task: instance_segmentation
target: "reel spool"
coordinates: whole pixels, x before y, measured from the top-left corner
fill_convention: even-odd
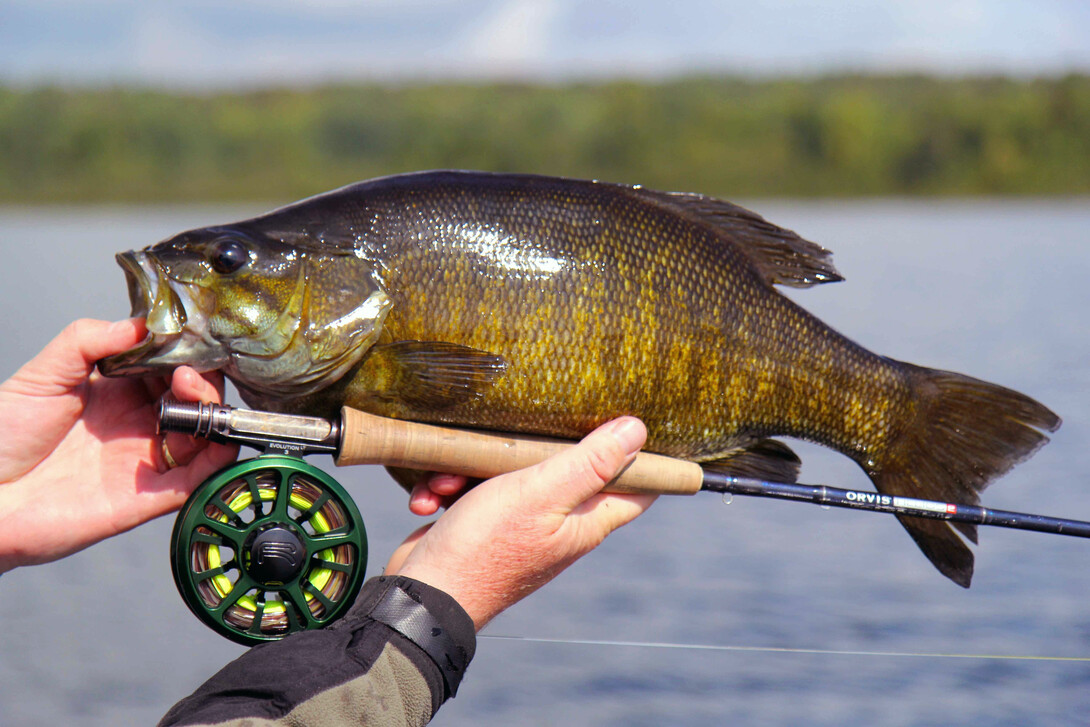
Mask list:
[[[354,601],[363,581],[367,555],[366,533],[357,507],[342,486],[322,471],[291,455],[265,455],[230,466],[207,480],[192,493],[175,521],[171,544],[171,563],[175,584],[190,610],[209,627],[235,642],[248,645],[280,639],[297,631],[321,628],[341,617]]]

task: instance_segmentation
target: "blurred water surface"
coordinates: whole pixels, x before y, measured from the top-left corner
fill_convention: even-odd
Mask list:
[[[1065,725],[1085,722],[1090,714],[1090,662],[983,658],[980,654],[1090,658],[1090,542],[1056,536],[983,528],[973,588],[965,592],[936,573],[891,517],[736,497],[728,505],[709,495],[661,500],[643,519],[612,536],[600,549],[490,625],[485,634],[567,639],[754,647],[743,651],[538,643],[484,638],[458,698],[444,707],[435,724],[698,725],[702,724],[809,725]],[[1024,391],[1056,409],[1066,420],[1051,444],[988,491],[984,502],[994,507],[1090,519],[1090,336],[1085,321],[1090,305],[1090,204],[1074,201],[748,201],[748,206],[832,250],[846,282],[790,294],[826,322],[875,351],[929,366],[958,370]],[[52,565],[14,570],[0,578],[0,723],[12,726],[149,724],[241,650],[193,619],[174,590],[167,557],[171,520],[165,518]],[[112,253],[149,244],[182,229],[235,219],[261,211],[255,207],[0,208],[0,377],[7,377],[75,316],[118,318],[128,314],[124,282]],[[373,574],[415,522],[398,488],[376,467],[334,471],[356,498],[369,530]],[[847,458],[798,442],[805,480],[866,489],[866,478]],[[792,651],[897,652],[914,657]]]

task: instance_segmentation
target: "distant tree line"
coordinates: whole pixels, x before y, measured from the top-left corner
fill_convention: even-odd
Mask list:
[[[1090,193],[1090,75],[1046,79],[893,77],[838,77],[804,80],[749,81],[732,78],[690,78],[658,83],[625,81],[561,85],[465,84],[354,85],[200,93],[132,89],[0,88],[0,203],[52,202],[289,200],[374,176],[435,167],[531,172],[595,178],[733,197],[901,195],[1073,195]]]

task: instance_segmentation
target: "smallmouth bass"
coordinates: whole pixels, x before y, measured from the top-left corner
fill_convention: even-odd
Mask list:
[[[848,340],[778,292],[773,285],[804,287],[840,280],[827,250],[730,203],[696,194],[664,193],[638,187],[559,178],[465,172],[426,172],[370,180],[296,203],[253,219],[185,232],[144,250],[119,254],[135,315],[146,317],[150,335],[136,348],[99,362],[106,375],[155,374],[182,364],[225,371],[250,407],[331,416],[343,405],[394,418],[575,439],[618,414],[638,415],[648,426],[647,450],[696,461],[729,473],[793,482],[800,461],[776,436],[799,437],[831,447],[857,461],[882,494],[976,504],[986,485],[1037,450],[1061,424],[1054,412],[1020,393],[958,374],[919,367],[876,355]],[[976,526],[902,517],[898,518],[940,572],[966,588],[971,580],[974,556],[960,536],[976,542]]]

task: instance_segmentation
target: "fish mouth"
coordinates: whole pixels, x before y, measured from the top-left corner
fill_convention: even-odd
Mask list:
[[[116,259],[125,273],[131,307],[131,317],[144,317],[148,334],[145,339],[131,349],[102,359],[96,365],[105,376],[122,376],[156,374],[183,364],[195,365],[204,370],[212,368],[201,354],[201,350],[208,347],[192,325],[195,312],[198,319],[203,319],[189,286],[172,280],[163,265],[154,255],[147,252],[131,251],[117,254]]]

